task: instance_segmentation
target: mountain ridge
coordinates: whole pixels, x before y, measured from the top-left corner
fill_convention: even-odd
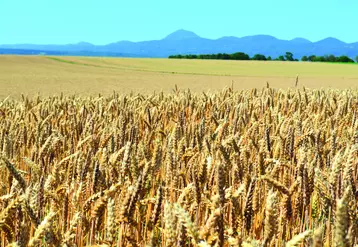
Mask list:
[[[163,40],[182,40],[189,39],[202,38],[193,32],[182,29],[180,29],[176,31],[172,33],[171,33],[162,39]]]
[[[12,48],[18,52],[22,50],[31,50],[33,54],[37,49],[42,53],[64,53],[69,55],[78,53],[86,55],[86,51],[91,56],[98,54],[107,54],[115,56],[119,54],[126,56],[125,54],[130,54],[137,57],[168,57],[169,55],[184,54],[232,53],[239,52],[245,52],[251,56],[258,53],[268,56],[276,57],[283,54],[288,51],[293,53],[297,59],[305,55],[320,55],[320,56],[332,54],[336,56],[345,55],[352,58],[358,55],[358,42],[347,43],[336,38],[330,37],[314,42],[307,39],[298,37],[290,40],[280,39],[270,35],[260,34],[240,37],[230,36],[224,36],[217,39],[210,39],[202,37],[191,31],[180,29],[173,32],[159,40],[154,40],[135,42],[125,40],[114,42],[104,45],[95,45],[91,43],[83,41],[73,44],[62,45],[50,44],[46,45],[26,44],[0,45],[1,53],[11,52]]]

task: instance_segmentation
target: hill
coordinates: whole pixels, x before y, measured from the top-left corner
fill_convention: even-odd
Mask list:
[[[358,53],[358,42],[354,43],[347,43],[331,37],[315,42],[302,38],[297,38],[290,40],[282,40],[272,36],[266,35],[258,35],[239,37],[228,36],[217,39],[209,39],[201,37],[193,32],[181,29],[174,32],[159,40],[145,41],[140,42],[122,41],[112,43],[105,45],[95,45],[85,42],[81,42],[76,44],[60,45],[42,45],[28,44],[0,45],[0,52],[10,54],[15,50],[21,54],[28,54],[28,50],[41,52],[46,51],[46,54],[57,54],[72,55],[95,56],[112,56],[135,57],[166,57],[177,54],[199,54],[244,52],[252,56],[257,53],[263,54],[269,56],[276,57],[283,54],[288,51],[292,52],[296,58],[313,54],[321,56],[331,54],[336,56],[345,55],[354,58]]]

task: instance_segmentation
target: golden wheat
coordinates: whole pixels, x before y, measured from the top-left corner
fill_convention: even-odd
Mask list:
[[[150,95],[113,95],[109,97],[53,97],[16,100],[6,99],[0,103],[0,246],[80,246],[255,246],[356,246],[358,242],[358,120],[358,90],[275,90],[268,85],[261,90],[255,89],[235,92],[231,87],[213,94],[199,94],[177,89],[171,94],[158,93]]]

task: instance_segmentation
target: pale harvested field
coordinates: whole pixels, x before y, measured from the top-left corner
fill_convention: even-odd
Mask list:
[[[233,80],[235,89],[262,88],[268,80],[271,87],[280,88],[294,87],[296,75],[300,75],[299,85],[311,88],[356,88],[358,84],[358,65],[305,63],[226,61],[200,60],[137,59],[121,58],[64,57],[22,56],[0,56],[0,98],[9,96],[17,98],[23,93],[30,96],[39,93],[44,96],[56,95],[62,92],[66,94],[91,95],[100,93],[106,95],[110,94],[114,91],[121,93],[135,92],[146,93],[151,93],[160,91],[169,92],[177,85],[181,88],[189,89],[196,92],[209,90],[213,91],[222,89],[226,86],[230,86]]]

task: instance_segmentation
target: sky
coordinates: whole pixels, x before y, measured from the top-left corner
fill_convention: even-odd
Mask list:
[[[317,41],[327,37],[334,37],[346,42],[358,42],[358,34],[356,28],[358,24],[358,0],[222,0],[218,1],[208,0],[125,0],[0,0],[0,44],[21,44],[25,43],[42,44],[66,44],[84,41],[98,45],[102,45],[122,40],[139,41],[161,39],[178,29],[185,29],[194,32],[202,37],[214,39],[224,36],[235,36],[240,37],[249,35],[264,34],[271,35],[281,39],[292,39],[296,37],[302,37],[313,41]]]

